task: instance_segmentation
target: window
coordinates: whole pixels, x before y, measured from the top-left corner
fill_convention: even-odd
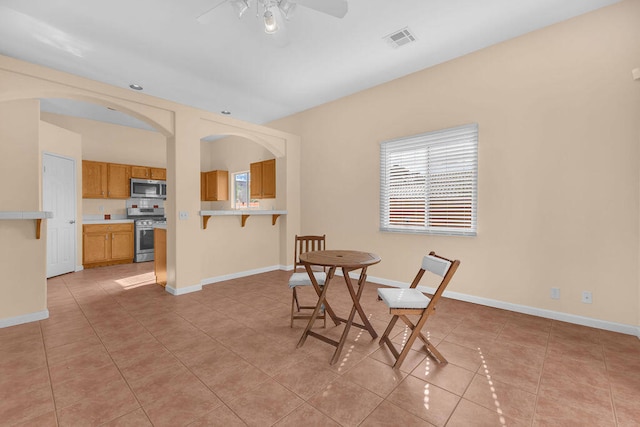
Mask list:
[[[250,199],[250,173],[247,171],[232,173],[232,191],[233,209],[242,209],[258,207],[260,202]]]
[[[381,196],[380,205],[381,231],[476,236],[477,174],[477,158],[478,124],[470,124],[457,127],[384,142],[381,145]]]

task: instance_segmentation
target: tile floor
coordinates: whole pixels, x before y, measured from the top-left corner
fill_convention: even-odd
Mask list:
[[[174,297],[153,283],[152,262],[94,269],[53,278],[48,283],[49,320],[0,329],[0,425],[59,426],[107,425],[112,426],[399,426],[640,426],[640,342],[638,338],[446,299],[424,329],[450,363],[442,367],[432,362],[417,345],[400,370],[392,370],[389,352],[357,328],[352,331],[339,363],[330,367],[331,346],[310,337],[302,348],[295,349],[305,321],[289,328],[290,292],[286,284],[289,273],[277,271],[205,286],[201,292]],[[376,330],[381,334],[389,318],[385,305],[376,300],[376,284],[367,284],[361,301]],[[347,291],[336,283],[329,292],[332,305],[339,314],[349,310]],[[406,331],[397,326],[394,341],[401,342]],[[341,327],[328,327],[327,334],[338,336]]]

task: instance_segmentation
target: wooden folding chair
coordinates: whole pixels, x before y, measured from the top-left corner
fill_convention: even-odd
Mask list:
[[[297,288],[301,286],[312,286],[309,276],[299,258],[302,253],[313,251],[325,250],[325,235],[319,236],[312,235],[300,236],[296,235],[295,240],[294,267],[294,272],[289,280],[289,287],[293,290],[292,294],[291,313],[291,328],[295,319],[307,319],[311,318],[312,312],[316,305],[300,305],[297,293]],[[319,286],[323,286],[326,279],[326,271],[315,271],[314,275]],[[324,310],[316,319],[322,319],[324,323],[324,327],[326,327],[326,316]],[[302,310],[311,310],[308,312],[302,312]]]
[[[444,357],[429,341],[421,332],[424,325],[429,315],[433,313],[441,296],[460,264],[459,260],[453,261],[437,255],[433,251],[423,258],[422,265],[409,288],[378,288],[378,295],[388,306],[393,316],[380,340],[380,345],[386,344],[396,359],[393,368],[399,368],[408,354],[416,338],[420,338],[426,346],[428,354],[438,362],[444,364],[448,363]],[[403,320],[412,331],[401,352],[399,352],[389,338],[389,335],[399,318]],[[416,289],[426,270],[443,278],[433,296],[429,298]],[[406,315],[416,315],[421,316],[414,325]]]

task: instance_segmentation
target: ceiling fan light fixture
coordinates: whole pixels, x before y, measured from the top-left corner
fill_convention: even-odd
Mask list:
[[[264,14],[265,33],[269,34],[273,34],[277,32],[278,28],[277,22],[275,17],[271,10],[267,9]]]
[[[249,1],[250,0],[231,0],[231,4],[233,7],[238,17],[238,18],[242,18],[242,16],[246,13],[250,6]]]

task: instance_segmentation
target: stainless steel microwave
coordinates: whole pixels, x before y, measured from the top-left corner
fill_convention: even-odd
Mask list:
[[[166,181],[156,180],[134,179],[132,177],[130,184],[130,198],[155,198],[166,199]]]

